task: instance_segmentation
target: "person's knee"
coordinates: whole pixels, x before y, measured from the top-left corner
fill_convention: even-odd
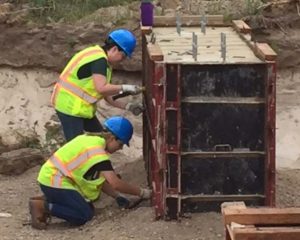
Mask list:
[[[80,218],[73,221],[70,221],[71,224],[74,225],[78,226],[86,224],[88,221],[92,220],[92,219],[94,216],[94,212],[91,210],[89,210],[81,214]]]
[[[86,219],[88,221],[90,221],[94,216],[94,212],[91,208],[90,210],[86,212],[85,220]]]
[[[80,225],[84,224],[89,221],[94,217],[94,210],[92,208],[88,207],[83,213],[82,211],[82,224]]]

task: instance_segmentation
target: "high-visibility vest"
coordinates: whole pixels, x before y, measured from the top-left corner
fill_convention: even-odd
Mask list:
[[[93,81],[92,76],[82,79],[78,79],[77,75],[80,68],[84,65],[95,60],[103,58],[107,59],[107,56],[105,52],[100,46],[96,45],[96,46],[89,47],[81,51],[74,55],[65,68],[61,74],[58,81],[55,86],[51,99],[51,101],[56,110],[63,113],[68,115],[86,118],[90,118],[94,117],[96,110],[95,103],[104,97],[96,91]],[[106,75],[107,83],[110,83],[111,80],[112,70],[111,66],[108,65]]]
[[[105,139],[99,136],[79,135],[59,149],[48,159],[41,169],[38,176],[38,182],[43,185],[55,188],[70,189],[78,191],[84,198],[92,201],[97,199],[100,195],[102,186],[105,181],[105,178],[101,176],[94,180],[88,180],[84,178],[84,174],[93,166],[98,163],[109,160],[109,155],[105,150],[105,146],[106,144]]]

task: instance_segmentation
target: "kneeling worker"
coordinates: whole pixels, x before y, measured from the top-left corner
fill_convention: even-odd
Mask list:
[[[42,167],[39,173],[38,182],[45,197],[34,197],[30,199],[29,204],[32,227],[39,229],[45,229],[50,216],[54,216],[65,220],[73,225],[81,225],[92,219],[94,214],[93,202],[99,198],[102,191],[108,195],[116,199],[119,205],[125,206],[130,203],[126,198],[121,196],[119,192],[138,196],[144,199],[148,199],[152,196],[152,191],[146,188],[142,188],[129,184],[118,178],[113,168],[109,159],[109,155],[121,149],[124,144],[128,145],[133,133],[133,125],[124,117],[115,116],[108,119],[104,122],[105,131],[98,135],[80,135],[69,142],[55,152]]]

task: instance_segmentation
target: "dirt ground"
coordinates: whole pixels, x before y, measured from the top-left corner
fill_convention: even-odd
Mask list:
[[[184,218],[179,222],[154,221],[154,214],[149,202],[145,202],[135,209],[131,210],[119,210],[113,200],[105,196],[96,205],[97,213],[95,218],[83,227],[73,228],[54,218],[46,231],[33,230],[30,225],[27,206],[29,197],[39,194],[36,178],[39,170],[39,165],[18,176],[10,176],[0,175],[0,213],[11,213],[10,217],[0,217],[0,240],[59,239],[63,240],[72,239],[139,239],[143,240],[150,239],[211,240],[224,239],[224,233],[221,215],[215,212],[194,214],[189,218]],[[276,179],[276,199],[277,206],[300,206],[300,130],[299,126],[300,118],[300,82],[299,57],[297,58],[299,47],[300,25],[290,26],[281,25],[281,28],[265,31],[257,35],[258,38],[273,44],[280,55],[280,62],[277,80],[276,153],[277,174]],[[52,88],[51,84],[57,79],[57,73],[50,70],[29,68],[16,69],[4,64],[0,69],[0,117],[1,121],[0,130],[0,135],[5,137],[4,141],[11,142],[15,141],[15,135],[10,133],[15,129],[20,135],[25,132],[39,135],[44,142],[48,141],[43,133],[45,129],[45,123],[53,124],[57,122],[53,118],[54,111],[48,102]],[[142,126],[141,117],[134,117],[128,113],[123,113],[133,121],[135,128],[135,134],[130,148],[126,148],[121,152],[112,156],[113,164],[122,177],[130,182],[146,186],[146,174],[144,170],[142,151]],[[138,82],[140,75],[125,73],[119,73],[115,75],[117,82]],[[100,106],[108,116],[120,112],[105,105]],[[286,12],[279,8],[283,16]],[[104,117],[99,115],[100,121]]]
[[[8,218],[0,218],[0,225],[1,239],[6,240],[17,240],[21,239],[25,240],[34,239],[60,239],[64,240],[71,239],[146,239],[172,239],[185,240],[198,239],[207,240],[224,239],[222,220],[220,213],[201,213],[193,214],[190,219],[184,219],[180,222],[170,221],[172,222],[158,221],[154,221],[154,214],[151,207],[146,203],[135,209],[131,210],[119,210],[116,205],[111,199],[104,197],[97,205],[97,215],[91,222],[79,228],[72,228],[63,222],[54,219],[49,227],[46,231],[33,230],[28,223],[28,215],[27,202],[29,197],[39,193],[38,187],[35,181],[39,167],[31,169],[19,176],[14,177],[0,176],[0,200],[1,204],[0,211],[13,214]],[[300,189],[299,185],[300,177],[300,170],[290,169],[277,169],[277,206],[300,206]],[[142,158],[139,158],[132,162],[125,164],[121,164],[118,170],[127,181],[145,185],[146,181]],[[122,159],[123,155],[119,155],[118,160]]]
[[[0,225],[1,239],[13,240],[46,239],[127,239],[195,239],[212,240],[224,238],[221,214],[212,212],[195,214],[189,219],[184,219],[180,222],[155,221],[152,209],[147,202],[132,210],[119,210],[113,200],[105,197],[97,204],[97,215],[91,222],[79,228],[71,228],[66,224],[55,219],[46,231],[33,230],[28,223],[28,216],[27,201],[30,196],[38,194],[39,190],[35,179],[40,167],[36,167],[19,176],[0,176],[0,200],[1,204],[0,211],[12,214],[9,218],[0,218]],[[277,206],[300,206],[300,170],[295,169],[300,157],[298,146],[300,142],[298,121],[300,120],[299,105],[298,107],[300,89],[299,73],[288,70],[283,70],[279,72],[277,88],[277,191]],[[146,176],[143,163],[141,137],[142,139],[141,119],[127,115],[133,120],[135,127],[134,141],[130,149],[125,147],[124,151],[113,156],[112,160],[118,171],[128,181],[146,186]],[[115,114],[112,110],[107,114]]]

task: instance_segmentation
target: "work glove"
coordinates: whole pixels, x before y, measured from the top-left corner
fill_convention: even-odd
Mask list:
[[[124,208],[127,209],[129,207],[130,203],[130,201],[126,198],[121,195],[118,195],[115,199],[117,203],[120,208]]]
[[[125,109],[128,110],[136,116],[140,115],[143,111],[144,109],[143,105],[140,103],[128,103],[127,105],[126,103]]]
[[[150,189],[145,188],[141,188],[140,191],[140,197],[143,199],[150,199],[152,195],[152,190]]]
[[[124,85],[120,85],[122,86],[122,90],[124,93],[127,92],[133,95],[136,95],[142,92],[143,90],[143,88],[137,85],[132,85],[122,84]]]

